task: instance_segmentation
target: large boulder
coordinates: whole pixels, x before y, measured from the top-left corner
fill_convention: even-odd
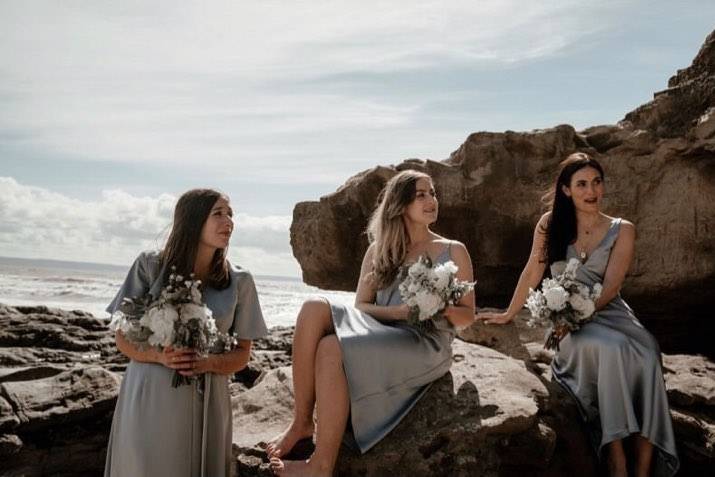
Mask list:
[[[435,382],[411,412],[392,432],[365,455],[343,445],[336,472],[339,475],[383,476],[399,470],[400,475],[504,475],[508,473],[532,474],[550,469],[558,475],[568,475],[578,471],[590,475],[588,469],[594,466],[584,440],[580,450],[568,452],[563,448],[574,443],[563,442],[549,423],[554,409],[554,403],[549,404],[549,393],[540,379],[528,371],[524,363],[488,348],[456,340],[453,347],[454,360],[451,372]],[[269,373],[252,388],[234,399],[234,447],[241,476],[270,475],[262,444],[282,430],[291,420],[293,401],[290,368],[280,368]],[[587,461],[569,461],[569,455],[586,456]]]
[[[624,217],[637,224],[636,257],[622,293],[667,352],[713,352],[706,337],[715,331],[715,325],[709,316],[715,282],[715,247],[712,238],[715,219],[715,111],[713,39],[711,35],[690,69],[679,73],[670,92],[659,94],[653,104],[628,115],[619,125],[596,126],[579,132],[567,125],[532,132],[474,133],[444,162],[411,159],[394,166],[378,167],[356,174],[335,192],[315,201],[296,204],[291,227],[291,243],[306,283],[328,289],[354,290],[367,241],[364,231],[380,191],[388,179],[402,169],[419,169],[432,175],[440,201],[440,214],[434,230],[467,245],[479,283],[477,295],[479,306],[506,306],[529,254],[534,226],[543,210],[540,198],[551,185],[559,162],[572,151],[587,151],[599,159],[606,171],[607,192],[605,210],[612,215]]]

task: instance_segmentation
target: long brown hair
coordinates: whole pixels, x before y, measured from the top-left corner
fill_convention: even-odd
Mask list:
[[[193,189],[182,194],[175,207],[172,228],[166,244],[160,255],[162,263],[176,268],[177,273],[186,277],[192,273],[198,250],[202,229],[213,207],[218,199],[225,196],[219,192],[211,189]],[[217,249],[214,254],[205,284],[217,289],[223,289],[229,286],[230,281],[226,259],[227,249]]]
[[[572,176],[579,170],[590,167],[599,172],[601,179],[606,179],[602,166],[588,154],[581,152],[577,152],[570,155],[560,163],[559,173],[555,182],[554,187],[544,198],[551,211],[551,215],[542,231],[546,236],[543,252],[545,260],[549,265],[557,261],[565,259],[567,247],[577,238],[577,225],[575,209],[572,199],[563,192],[563,187],[570,187]]]
[[[372,263],[372,277],[378,289],[385,288],[391,284],[395,277],[406,256],[409,242],[409,238],[403,216],[405,208],[415,199],[418,180],[424,178],[431,180],[429,175],[419,171],[411,170],[405,170],[392,177],[386,184],[379,197],[379,203],[368,224],[367,231],[369,241],[375,245]]]

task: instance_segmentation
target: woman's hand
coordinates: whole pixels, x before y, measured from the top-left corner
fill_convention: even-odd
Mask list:
[[[505,312],[501,313],[489,312],[485,312],[476,314],[476,320],[483,320],[487,324],[507,324],[513,320],[512,316]]]
[[[165,348],[161,351],[157,351],[157,362],[168,368],[181,372],[185,370],[190,370],[194,368],[196,358],[196,354],[194,350],[185,348],[177,349],[170,346]]]
[[[409,305],[403,303],[397,306],[396,305],[395,319],[400,320],[408,320],[410,315],[411,309]]]
[[[217,355],[208,354],[204,356],[196,355],[195,356],[192,362],[192,366],[190,369],[178,370],[179,374],[190,377],[199,375],[204,374],[208,372],[213,372],[213,361]]]

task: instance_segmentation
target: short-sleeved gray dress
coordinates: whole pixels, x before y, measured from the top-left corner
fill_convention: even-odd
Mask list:
[[[106,460],[105,477],[213,477],[230,475],[231,467],[232,419],[227,376],[207,373],[203,393],[198,392],[195,385],[185,385],[173,389],[171,385],[173,371],[159,364],[137,362],[132,360],[127,367],[114,413]],[[204,298],[214,317],[218,328],[224,332],[232,331],[238,339],[256,339],[267,334],[253,279],[248,271],[229,264],[230,286],[222,291],[207,287],[204,291]],[[135,261],[117,295],[106,310],[111,313],[115,312],[124,297],[135,297],[150,293],[157,297],[164,284],[165,267],[161,266],[158,252],[143,252]]]
[[[671,476],[677,472],[679,464],[661,365],[661,356],[658,343],[636,318],[632,310],[619,295],[595,314],[595,318],[581,329],[566,336],[562,341],[552,363],[553,376],[575,398],[587,423],[599,456],[603,447],[609,443],[636,433],[648,439],[654,445],[653,476]],[[602,241],[578,270],[576,279],[590,287],[603,281],[610,254],[620,229],[621,219],[612,219],[610,228]],[[578,258],[573,246],[569,246],[566,259]],[[552,264],[552,273],[556,274],[564,262]]]
[[[332,318],[340,346],[349,389],[352,432],[355,442],[362,453],[366,452],[392,430],[410,410],[427,390],[430,383],[447,373],[451,365],[452,353],[451,344],[456,333],[454,327],[444,318],[436,320],[434,331],[423,333],[403,321],[381,321],[351,306],[331,303]],[[377,292],[375,304],[385,306],[403,304],[398,287],[399,283],[397,278],[390,286]],[[441,263],[450,259],[449,246],[434,262]]]

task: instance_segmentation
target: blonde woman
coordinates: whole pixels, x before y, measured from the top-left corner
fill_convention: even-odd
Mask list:
[[[403,171],[394,176],[384,188],[379,204],[368,225],[368,235],[371,243],[363,259],[354,307],[330,303],[322,298],[305,302],[298,316],[293,345],[293,372],[295,407],[293,420],[289,427],[267,446],[273,470],[279,476],[303,475],[319,476],[332,474],[349,415],[354,439],[362,454],[371,448],[395,427],[426,391],[430,383],[447,373],[451,364],[451,343],[455,335],[455,328],[471,324],[474,318],[474,292],[467,294],[456,305],[447,307],[442,318],[438,319],[433,331],[422,332],[408,324],[409,307],[402,302],[398,288],[398,271],[401,266],[413,263],[421,256],[428,256],[436,263],[452,260],[459,268],[457,279],[473,281],[471,260],[464,244],[439,236],[429,228],[437,220],[438,203],[431,177],[418,171]],[[306,461],[282,460],[300,439],[312,437],[314,433],[316,446],[314,454]],[[315,409],[317,429],[312,421]]]

